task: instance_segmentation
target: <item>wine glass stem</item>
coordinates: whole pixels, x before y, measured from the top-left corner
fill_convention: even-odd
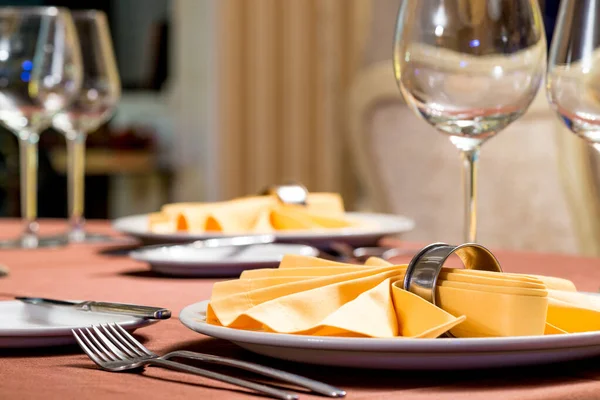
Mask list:
[[[37,243],[38,226],[37,219],[37,181],[38,159],[38,148],[39,134],[33,132],[23,131],[19,133],[20,168],[21,212],[24,223],[24,230],[22,240],[27,246],[36,247]]]
[[[84,186],[85,178],[84,174],[85,164],[85,150],[86,134],[79,132],[67,137],[68,177],[68,198],[70,221],[70,230],[69,235],[72,241],[83,241],[85,234],[84,225],[85,227],[84,210]]]
[[[463,162],[463,184],[465,192],[464,227],[464,237],[465,242],[476,242],[477,218],[477,172],[479,153],[479,146],[472,149],[462,151],[461,155]]]

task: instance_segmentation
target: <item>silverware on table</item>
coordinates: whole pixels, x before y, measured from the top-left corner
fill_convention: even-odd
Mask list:
[[[369,247],[361,247],[355,248],[344,242],[332,241],[329,245],[330,249],[335,251],[339,256],[341,261],[353,262],[352,261],[363,263],[371,257],[377,257],[386,260],[399,256],[413,256],[418,252],[414,250],[398,248],[377,246]]]
[[[28,297],[16,297],[16,299],[28,304],[39,305],[48,305],[63,306],[82,311],[106,313],[125,315],[147,319],[158,319],[162,320],[171,318],[171,311],[167,309],[163,308],[139,305],[107,302],[91,301],[76,302],[72,301],[60,300],[44,298]]]
[[[317,393],[331,397],[345,397],[345,391],[317,381],[275,369],[248,362],[217,356],[186,351],[175,351],[161,357],[147,349],[124,329],[116,324],[94,326],[90,328],[72,330],[74,336],[85,353],[99,366],[103,369],[114,372],[124,371],[143,367],[147,365],[154,365],[189,373],[247,388],[278,399],[291,400],[299,398],[296,394],[254,382],[242,379],[168,360],[169,358],[180,357],[203,361],[210,363],[235,367],[302,387]]]
[[[200,248],[225,247],[242,247],[261,244],[267,244],[274,243],[276,239],[275,235],[269,234],[264,234],[260,235],[253,235],[237,236],[221,238],[215,238],[197,241],[188,244],[193,247]]]
[[[383,259],[388,260],[395,257],[402,256],[413,256],[417,254],[418,250],[411,249],[407,249],[391,247],[360,247],[353,250],[353,254],[357,259],[361,261],[365,261],[371,257],[378,257]]]
[[[230,247],[237,251],[240,251],[250,246],[275,243],[276,239],[275,235],[269,234],[264,234],[260,235],[250,235],[215,238],[200,240],[188,243],[148,245],[140,247],[130,252],[129,255],[134,259],[146,252],[151,251],[171,251],[186,247],[195,248],[215,248]]]

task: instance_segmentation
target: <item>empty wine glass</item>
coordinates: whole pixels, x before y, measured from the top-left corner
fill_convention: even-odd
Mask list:
[[[68,197],[70,221],[69,234],[69,240],[73,242],[102,241],[110,240],[110,237],[86,232],[84,214],[84,193],[85,145],[87,134],[95,130],[111,116],[120,98],[120,81],[115,59],[106,16],[103,12],[94,10],[72,11],[73,18],[80,40],[83,65],[83,83],[80,91],[71,105],[57,114],[53,119],[53,126],[64,134],[67,143],[68,163]]]
[[[0,7],[0,122],[17,135],[19,142],[20,156],[21,211],[25,226],[21,239],[1,242],[0,247],[9,247],[32,248],[65,244],[65,240],[58,237],[46,238],[38,238],[37,207],[37,182],[38,142],[40,132],[51,125],[52,115],[70,103],[74,94],[78,92],[81,82],[81,60],[77,35],[69,11],[63,8],[49,7]]]
[[[566,126],[574,133],[590,143],[596,150],[600,151],[600,31],[598,27],[600,23],[600,1],[593,0],[561,1],[556,30],[551,45],[547,77],[547,96],[552,107],[557,113]]]
[[[535,97],[545,73],[546,41],[539,5],[536,0],[404,0],[398,16],[394,46],[394,71],[400,91],[411,109],[440,132],[447,135],[461,153],[464,168],[465,210],[465,242],[476,242],[476,192],[477,164],[481,145],[523,114]]]

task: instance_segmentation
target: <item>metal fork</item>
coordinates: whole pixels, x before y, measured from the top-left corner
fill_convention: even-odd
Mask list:
[[[333,386],[311,379],[277,369],[253,363],[215,355],[186,351],[174,351],[160,356],[150,351],[119,325],[114,323],[107,326],[113,329],[119,330],[123,335],[127,339],[147,355],[167,360],[168,359],[178,357],[191,359],[219,365],[238,368],[281,381],[299,386],[310,390],[316,393],[332,397],[344,397],[346,392]],[[106,329],[106,325],[102,327]]]
[[[93,361],[103,369],[115,372],[138,368],[148,365],[156,365],[168,368],[191,373],[243,387],[280,399],[289,400],[296,399],[298,395],[257,383],[167,360],[174,357],[183,357],[221,365],[232,366],[303,387],[320,394],[332,397],[344,397],[346,392],[332,386],[297,375],[247,362],[207,354],[195,353],[187,351],[175,351],[161,357],[150,351],[120,326],[116,324],[105,325],[93,326],[89,328],[72,330],[74,337],[85,352]]]

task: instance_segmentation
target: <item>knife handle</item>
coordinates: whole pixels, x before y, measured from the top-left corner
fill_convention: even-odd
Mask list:
[[[111,313],[116,314],[121,314],[148,319],[158,319],[162,320],[171,318],[171,311],[164,308],[116,303],[101,302],[89,301],[79,305],[84,309],[95,312]]]

